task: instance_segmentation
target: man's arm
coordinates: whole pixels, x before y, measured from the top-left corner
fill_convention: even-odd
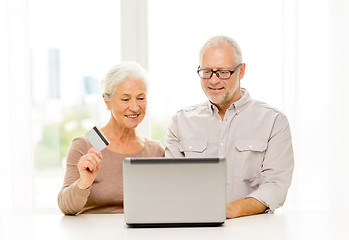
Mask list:
[[[275,210],[277,208],[282,206],[286,198],[288,189],[291,183],[294,165],[294,161],[291,134],[287,119],[284,115],[280,115],[275,121],[274,126],[269,139],[267,151],[266,150],[259,178],[259,187],[253,192],[249,194],[246,198],[251,198],[262,203],[266,204],[271,211]]]
[[[253,198],[249,197],[247,198],[238,200],[227,204],[226,211],[226,216],[228,219],[257,214],[265,212],[267,208],[264,204]]]

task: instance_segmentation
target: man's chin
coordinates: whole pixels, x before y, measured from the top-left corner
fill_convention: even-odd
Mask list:
[[[219,105],[223,103],[224,101],[224,97],[220,97],[218,99],[217,97],[215,98],[209,97],[209,101],[214,104],[217,105]]]

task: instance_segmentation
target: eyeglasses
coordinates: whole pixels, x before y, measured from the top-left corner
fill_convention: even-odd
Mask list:
[[[200,65],[198,68],[197,72],[200,77],[200,78],[205,79],[210,79],[213,75],[214,72],[218,78],[221,79],[229,79],[231,76],[233,74],[241,67],[242,63],[241,63],[233,70],[218,70],[214,71],[210,69],[200,69]]]

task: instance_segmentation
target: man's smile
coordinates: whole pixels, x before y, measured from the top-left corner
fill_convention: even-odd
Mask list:
[[[218,87],[209,87],[207,88],[211,91],[216,91],[214,92],[219,91],[220,91],[224,89],[224,87],[216,88]]]

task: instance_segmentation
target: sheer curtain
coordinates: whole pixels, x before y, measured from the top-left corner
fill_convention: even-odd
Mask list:
[[[329,78],[326,79],[329,92],[328,98],[331,99],[329,108],[325,110],[330,119],[330,142],[329,169],[329,176],[330,182],[329,186],[330,204],[335,210],[349,209],[348,201],[349,197],[349,180],[348,176],[349,170],[349,158],[348,154],[349,134],[349,109],[348,105],[349,101],[349,73],[348,69],[349,65],[349,29],[348,25],[349,21],[349,1],[331,0],[329,8],[330,19],[329,23],[331,26],[329,33],[330,53]]]
[[[1,216],[7,214],[19,212],[24,213],[32,212],[34,200],[33,183],[33,159],[31,143],[31,98],[30,83],[29,60],[29,51],[27,45],[27,4],[26,0],[0,0],[0,75],[1,79],[0,96],[1,113],[0,122],[1,129],[0,140],[1,152],[0,163],[1,169],[0,180],[1,184],[0,211]]]
[[[349,205],[344,202],[349,196],[349,178],[345,176],[349,171],[349,158],[346,153],[349,131],[349,109],[346,105],[349,101],[349,75],[348,71],[349,57],[349,27],[349,1],[327,0],[239,1],[218,0],[214,1],[200,1],[199,5],[186,1],[166,2],[153,0],[149,2],[149,13],[150,73],[152,82],[158,80],[158,88],[151,93],[153,99],[165,99],[165,101],[154,101],[154,106],[158,108],[159,117],[186,106],[200,102],[201,87],[194,82],[197,77],[192,69],[197,68],[197,53],[201,43],[207,39],[206,35],[227,34],[234,38],[240,43],[247,66],[247,71],[242,83],[250,92],[253,98],[266,102],[281,109],[288,117],[292,131],[296,165],[293,180],[285,206],[282,210],[312,210],[349,208]],[[216,6],[220,6],[220,11],[211,10]],[[169,74],[168,69],[177,69]],[[175,14],[181,12],[180,18]],[[230,9],[240,9],[235,12]],[[176,91],[176,85],[181,87]]]
[[[349,32],[347,24],[349,20],[349,5],[348,1],[332,0],[284,0],[285,27],[284,42],[284,49],[283,106],[289,117],[292,129],[296,164],[293,183],[290,189],[285,209],[298,210],[326,210],[349,209],[345,202],[349,195],[348,183],[349,159],[346,152],[349,132],[349,109],[346,105],[349,101],[349,75],[347,70],[349,62]]]

